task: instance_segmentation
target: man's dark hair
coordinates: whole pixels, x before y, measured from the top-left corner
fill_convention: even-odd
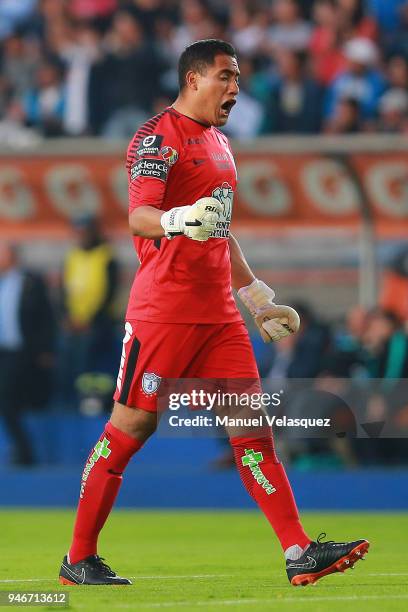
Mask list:
[[[225,54],[236,58],[236,53],[234,47],[229,43],[219,39],[207,39],[194,42],[185,49],[181,55],[179,60],[178,69],[179,87],[181,91],[186,86],[186,76],[189,71],[195,71],[204,74],[207,67],[214,64],[216,55],[221,54]]]

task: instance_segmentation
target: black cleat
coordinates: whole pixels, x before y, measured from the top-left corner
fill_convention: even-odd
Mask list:
[[[133,583],[128,579],[120,577],[115,574],[108,565],[104,563],[102,558],[97,555],[92,555],[74,564],[68,562],[67,556],[64,557],[61,567],[59,577],[59,582],[64,585],[129,585]]]
[[[294,586],[304,586],[314,583],[321,578],[335,572],[343,572],[347,569],[352,568],[357,561],[363,559],[369,548],[369,542],[364,539],[346,543],[337,543],[332,541],[324,542],[320,540],[327,535],[323,532],[318,538],[317,542],[312,542],[303,554],[298,560],[286,560],[286,569],[289,581]]]

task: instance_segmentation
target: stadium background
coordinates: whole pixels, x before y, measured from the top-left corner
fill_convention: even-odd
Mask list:
[[[27,401],[17,407],[31,452],[19,453],[3,419],[0,430],[1,506],[75,506],[81,465],[101,430],[120,359],[123,314],[136,261],[127,228],[127,186],[123,160],[127,143],[139,123],[172,102],[177,92],[176,59],[186,44],[203,37],[222,37],[235,43],[241,63],[241,95],[227,128],[237,160],[240,183],[234,206],[234,229],[256,274],[274,287],[281,301],[299,305],[305,324],[300,340],[277,347],[263,346],[251,329],[262,377],[312,378],[406,378],[406,360],[393,365],[393,337],[408,347],[408,268],[406,263],[408,218],[408,3],[403,0],[322,0],[246,2],[131,0],[27,0],[0,4],[0,242],[18,244],[21,265],[40,275],[47,285],[53,312],[53,345],[49,357],[46,395],[33,406]],[[278,442],[288,464],[301,509],[407,509],[407,408],[403,405],[391,413],[386,406],[366,414],[365,422],[393,419],[402,436],[385,441],[371,431],[371,438],[340,451],[331,444],[319,449],[308,443]],[[151,440],[132,465],[118,502],[125,507],[252,508],[236,476],[226,447],[216,439],[157,439]],[[69,308],[64,263],[95,217],[99,219],[102,236],[111,247],[118,275],[103,323],[106,344],[85,355],[95,319],[75,326]]]

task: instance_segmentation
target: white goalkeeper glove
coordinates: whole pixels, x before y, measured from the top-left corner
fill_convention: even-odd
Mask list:
[[[255,279],[251,284],[238,290],[238,295],[253,317],[264,342],[277,341],[299,330],[300,320],[298,313],[291,307],[284,305],[276,305],[273,301],[276,293],[262,281]]]
[[[160,221],[165,233],[165,236],[170,239],[178,235],[184,235],[193,240],[200,241],[206,241],[216,228],[217,222],[222,211],[222,206],[217,199],[210,197],[205,197],[198,200],[192,205],[173,208],[162,215]]]

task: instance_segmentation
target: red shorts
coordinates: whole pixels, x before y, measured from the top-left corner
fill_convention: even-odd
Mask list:
[[[150,411],[157,411],[157,393],[162,379],[259,379],[258,370],[247,330],[243,322],[210,325],[206,324],[178,324],[158,323],[130,320],[126,322],[121,361],[114,400],[130,407],[135,407]]]

